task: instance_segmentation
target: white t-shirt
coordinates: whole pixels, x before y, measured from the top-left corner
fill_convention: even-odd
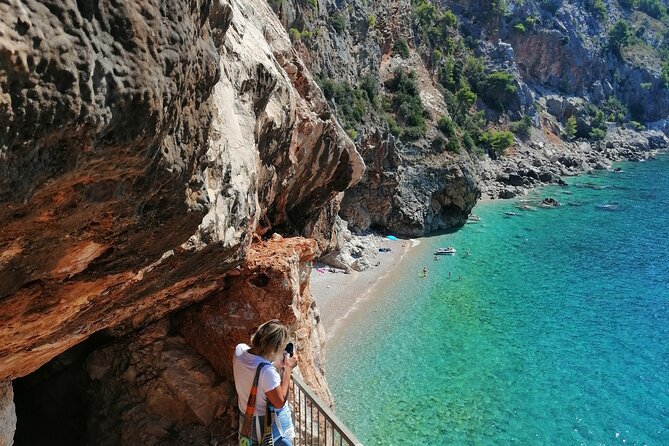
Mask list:
[[[250,392],[258,365],[263,362],[269,362],[265,359],[247,352],[251,348],[247,345],[243,343],[236,346],[235,352],[233,358],[233,370],[235,385],[238,397],[238,405],[241,412],[245,412]],[[267,405],[265,393],[275,389],[281,384],[281,379],[279,374],[274,365],[268,364],[262,368],[259,378],[258,389],[256,398],[255,415],[261,416],[265,414]]]

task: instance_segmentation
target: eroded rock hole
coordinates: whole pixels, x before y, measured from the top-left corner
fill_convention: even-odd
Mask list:
[[[107,337],[100,335],[94,335],[86,341],[61,354],[30,375],[13,381],[14,393],[14,400],[16,407],[17,423],[14,441],[14,446],[40,446],[44,445],[55,446],[73,446],[86,444],[87,420],[90,409],[90,401],[88,395],[90,380],[86,372],[84,362],[90,353],[107,342]]]
[[[250,280],[251,284],[257,288],[261,288],[265,287],[269,284],[270,280],[268,276],[264,273],[260,273],[253,276]]]

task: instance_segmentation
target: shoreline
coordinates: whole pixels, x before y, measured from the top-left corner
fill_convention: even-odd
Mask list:
[[[320,317],[325,331],[327,343],[332,341],[346,324],[346,320],[357,310],[360,302],[376,297],[374,292],[380,283],[396,270],[406,258],[408,253],[421,242],[413,239],[400,239],[395,241],[382,238],[379,241],[379,248],[391,248],[391,252],[377,252],[377,266],[361,271],[353,271],[346,273],[342,270],[325,265],[315,264],[310,274],[310,290],[320,312]]]
[[[594,142],[581,141],[556,143],[538,132],[533,134],[531,141],[520,141],[517,148],[512,155],[502,157],[496,160],[487,159],[480,162],[481,188],[481,195],[476,203],[516,198],[524,196],[531,190],[553,184],[563,184],[562,177],[580,176],[592,171],[603,170],[611,170],[613,163],[647,161],[669,151],[668,141],[666,135],[656,131],[644,131],[640,132],[617,128],[610,131],[604,141]]]

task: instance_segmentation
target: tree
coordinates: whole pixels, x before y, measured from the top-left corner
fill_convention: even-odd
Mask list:
[[[563,136],[565,136],[567,140],[572,140],[576,134],[577,126],[577,124],[576,117],[572,115],[567,120],[566,125],[563,132]]]
[[[492,151],[494,155],[502,155],[507,148],[511,147],[514,143],[514,136],[512,132],[508,131],[497,131],[493,130],[491,131],[487,131],[482,134],[480,138],[481,143]]]
[[[512,100],[516,91],[515,80],[512,74],[500,71],[491,73],[485,76],[479,84],[478,89],[484,102],[499,111],[503,111],[504,104]]]
[[[470,86],[465,85],[457,91],[456,95],[457,107],[453,115],[454,118],[457,122],[457,118],[461,110],[467,111],[473,106],[476,101],[477,97],[475,93],[468,87]]]
[[[621,50],[630,43],[633,36],[632,32],[628,23],[623,20],[619,20],[609,32],[608,36],[609,40],[609,46],[617,55],[621,55]]]
[[[449,138],[452,138],[455,134],[455,125],[451,119],[447,116],[442,116],[438,122],[438,128],[443,134]]]

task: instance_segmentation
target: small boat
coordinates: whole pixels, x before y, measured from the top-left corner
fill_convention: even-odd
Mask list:
[[[508,211],[503,213],[508,216],[517,216],[520,215],[515,212],[509,211]]]
[[[445,248],[438,248],[434,253],[434,255],[452,255],[456,253],[456,249],[451,246],[449,246]]]

